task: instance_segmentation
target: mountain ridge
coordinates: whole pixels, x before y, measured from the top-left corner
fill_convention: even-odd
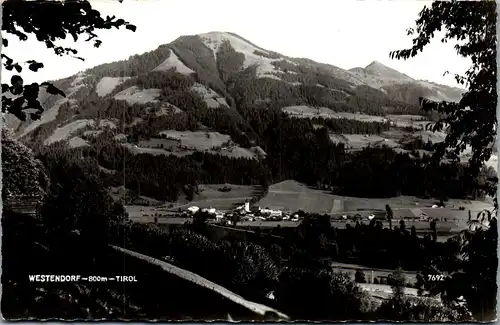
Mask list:
[[[397,113],[422,114],[418,107],[418,97],[422,96],[437,100],[459,100],[459,90],[450,87],[433,83],[418,81],[378,62],[374,61],[364,68],[343,69],[330,64],[321,63],[305,58],[293,58],[261,47],[234,33],[213,31],[206,33],[180,36],[170,43],[161,45],[154,50],[119,61],[99,65],[73,76],[56,81],[56,85],[69,94],[66,99],[56,99],[41,92],[40,97],[48,104],[41,120],[33,123],[17,123],[18,136],[24,137],[41,126],[55,120],[62,123],[57,117],[60,112],[59,106],[75,108],[73,113],[89,112],[86,107],[89,98],[124,100],[130,105],[142,105],[165,102],[167,106],[176,107],[176,111],[187,111],[194,105],[179,104],[179,96],[183,97],[182,101],[194,96],[205,103],[208,108],[227,107],[233,119],[244,125],[245,107],[262,107],[270,104],[283,108],[295,105],[321,106],[339,112],[361,112],[378,115]],[[171,84],[178,82],[183,90],[172,90]],[[159,95],[163,86],[169,88],[168,94]]]

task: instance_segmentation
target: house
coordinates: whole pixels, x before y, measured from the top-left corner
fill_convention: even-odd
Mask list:
[[[192,213],[193,214],[199,211],[200,209],[200,208],[196,206],[192,206],[187,209],[190,213]]]
[[[276,217],[281,217],[282,215],[282,211],[280,210],[275,210],[266,208],[264,209],[260,209],[260,212],[263,214],[268,214],[269,216]]]

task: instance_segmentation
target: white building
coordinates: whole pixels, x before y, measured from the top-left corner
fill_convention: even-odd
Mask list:
[[[199,211],[200,209],[200,208],[196,206],[192,206],[187,209],[187,210],[192,213],[194,214],[195,213]]]
[[[270,209],[264,208],[266,209],[260,209],[260,212],[263,214],[269,214],[271,216],[281,217],[282,215],[282,211],[280,210],[276,210]]]

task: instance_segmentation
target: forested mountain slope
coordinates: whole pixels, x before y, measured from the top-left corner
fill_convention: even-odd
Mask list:
[[[424,115],[417,103],[419,95],[434,99],[459,100],[461,90],[416,80],[375,62],[366,67],[347,70],[301,58],[293,58],[261,48],[235,34],[222,32],[211,33],[181,37],[152,51],[121,61],[104,64],[54,83],[67,94],[66,98],[40,94],[41,103],[46,108],[41,119],[33,122],[19,123],[10,117],[6,117],[16,136],[39,151],[49,155],[58,150],[77,158],[88,158],[89,162],[111,186],[123,185],[159,199],[174,200],[180,195],[192,196],[199,183],[267,184],[290,178],[321,186],[350,188],[349,193],[358,190],[342,169],[361,175],[353,164],[366,164],[364,160],[352,159],[351,155],[360,155],[369,160],[375,159],[382,169],[371,168],[370,173],[379,173],[377,177],[366,176],[372,185],[363,185],[364,195],[379,192],[379,181],[390,175],[410,174],[408,168],[419,168],[415,160],[423,155],[415,150],[425,149],[431,137],[416,139],[422,142],[408,147],[406,141],[415,141],[413,132],[419,129],[422,135],[423,123],[399,125],[394,117]],[[391,137],[398,150],[379,148],[349,154],[346,150],[351,144],[336,140],[335,135],[378,135],[375,148]],[[388,196],[410,191],[424,194],[433,185],[431,181],[417,186],[405,176],[382,194]],[[379,153],[372,150],[390,150],[390,155]],[[361,141],[357,151],[367,144]],[[388,168],[397,161],[398,168]]]

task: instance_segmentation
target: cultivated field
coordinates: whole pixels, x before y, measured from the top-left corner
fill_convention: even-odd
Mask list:
[[[189,203],[181,205],[176,205],[173,209],[186,209],[191,206],[197,206],[201,208],[214,208],[220,211],[230,211],[239,206],[243,205],[245,201],[250,200],[254,197],[259,195],[264,189],[260,186],[237,185],[227,184],[207,184],[199,186],[199,193],[195,195],[194,199]],[[218,190],[226,186],[232,190],[228,192],[222,192]]]
[[[298,182],[290,180],[271,185],[268,194],[258,202],[259,206],[263,208],[278,209],[287,212],[294,212],[300,209],[307,212],[326,213],[332,213],[342,211],[342,203],[332,195],[325,191],[312,189]]]

